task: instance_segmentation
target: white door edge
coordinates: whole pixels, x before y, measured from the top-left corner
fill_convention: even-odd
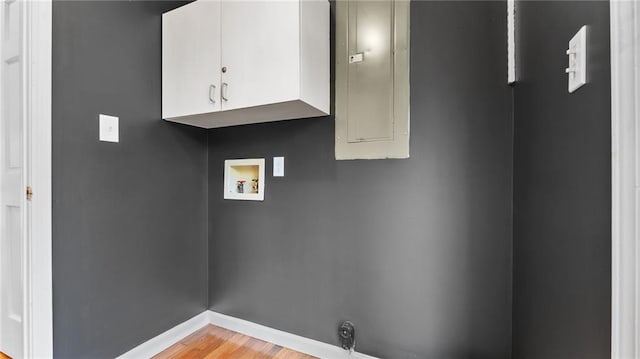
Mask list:
[[[640,194],[640,71],[638,64],[640,60],[640,3],[636,1],[620,0],[610,0],[611,38],[611,97],[612,113],[611,117],[612,133],[612,290],[611,355],[613,359],[640,358],[640,246],[638,241]]]
[[[51,128],[52,42],[52,0],[26,0],[26,18],[27,52],[26,56],[27,72],[27,151],[26,176],[27,184],[31,186],[34,193],[31,201],[27,205],[27,244],[28,248],[27,289],[27,316],[25,342],[25,358],[53,358],[52,262],[52,217]]]

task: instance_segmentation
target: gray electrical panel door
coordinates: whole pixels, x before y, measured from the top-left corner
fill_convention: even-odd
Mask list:
[[[353,142],[386,140],[393,139],[393,6],[393,2],[383,1],[349,1],[349,24],[348,33],[349,63],[347,92],[348,90],[348,141]]]
[[[348,0],[337,2],[336,97],[336,159],[381,158],[405,158],[409,156],[408,62],[409,1],[368,1]]]

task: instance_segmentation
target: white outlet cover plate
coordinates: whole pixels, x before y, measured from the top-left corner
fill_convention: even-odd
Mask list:
[[[101,114],[99,116],[99,140],[107,142],[119,142],[119,119],[118,117]]]
[[[273,160],[273,176],[276,177],[284,177],[284,157],[274,157]]]
[[[569,60],[568,71],[568,90],[570,94],[587,83],[587,63],[586,59],[587,55],[587,25],[583,26],[569,42],[568,56]]]

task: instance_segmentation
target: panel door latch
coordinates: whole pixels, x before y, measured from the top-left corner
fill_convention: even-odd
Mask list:
[[[349,56],[349,63],[355,63],[362,62],[364,59],[364,54],[365,53],[361,52]]]
[[[28,186],[26,188],[26,198],[27,200],[31,200],[33,195],[32,187]]]

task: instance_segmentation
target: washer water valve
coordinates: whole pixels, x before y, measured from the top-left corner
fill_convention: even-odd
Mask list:
[[[338,332],[340,341],[342,349],[348,350],[352,352],[355,348],[355,328],[354,324],[350,321],[344,321],[339,325]]]

